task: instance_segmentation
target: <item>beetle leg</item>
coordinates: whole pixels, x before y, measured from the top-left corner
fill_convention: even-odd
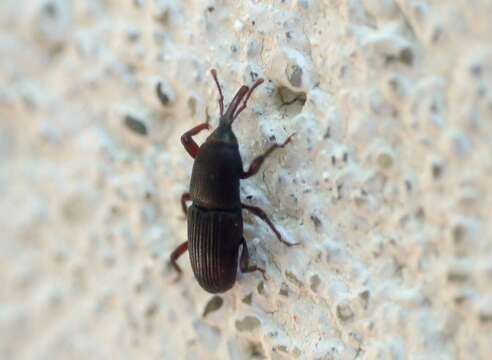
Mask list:
[[[178,277],[174,280],[177,281],[181,277],[182,271],[178,264],[176,262],[178,258],[188,250],[188,242],[186,241],[178,246],[173,252],[170,256],[170,262],[173,267],[176,271],[178,275]]]
[[[187,193],[183,193],[181,197],[181,204],[183,212],[186,217],[187,214],[187,209],[186,202],[191,201],[191,196],[189,192],[185,192]]]
[[[249,262],[249,254],[246,242],[243,236],[241,241],[242,247],[239,266],[242,273],[247,273],[257,271],[261,272],[264,279],[266,280],[265,271],[265,270],[255,265],[250,265]]]
[[[284,240],[279,232],[263,210],[261,208],[253,206],[242,204],[241,203],[242,208],[243,208],[251,212],[265,222],[275,234],[278,240],[284,244],[288,246],[298,245],[298,243],[290,243]]]
[[[275,144],[270,147],[265,153],[255,158],[246,172],[243,171],[241,175],[241,179],[245,179],[250,177],[256,174],[259,170],[264,161],[275,149],[284,147],[285,145],[289,143],[291,139],[294,134],[291,134],[284,143],[280,144]]]
[[[209,129],[210,128],[209,124],[206,122],[199,125],[184,133],[181,137],[181,142],[185,148],[188,153],[194,158],[198,155],[199,147],[196,143],[192,138],[192,136],[196,135],[200,132],[205,129]]]

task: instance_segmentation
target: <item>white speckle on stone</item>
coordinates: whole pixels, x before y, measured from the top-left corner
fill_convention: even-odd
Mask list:
[[[243,22],[237,19],[237,20],[234,21],[234,29],[235,31],[240,32],[244,29],[244,25]]]

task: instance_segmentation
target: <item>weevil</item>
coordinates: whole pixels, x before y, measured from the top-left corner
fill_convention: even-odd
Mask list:
[[[194,160],[189,191],[181,196],[181,205],[187,219],[188,240],[177,247],[170,257],[170,262],[180,277],[182,271],[177,262],[178,258],[188,250],[194,276],[203,289],[211,293],[222,293],[233,287],[237,275],[238,257],[240,270],[244,273],[259,271],[264,276],[264,269],[250,264],[248,249],[243,233],[243,225],[242,210],[248,210],[266,223],[281,242],[288,246],[295,245],[285,241],[264,211],[260,208],[242,203],[240,197],[240,180],[246,179],[256,174],[265,160],[275,149],[283,147],[291,140],[292,133],[284,143],[271,145],[265,153],[255,158],[247,171],[243,171],[243,164],[236,137],[232,129],[233,122],[246,107],[248,100],[255,89],[264,81],[260,78],[250,87],[242,85],[224,113],[224,97],[215,69],[211,69],[211,74],[218,89],[219,95],[220,118],[218,126],[200,147],[196,144],[192,137],[209,127],[208,122],[202,123],[181,135],[181,142],[188,153]],[[186,206],[191,200],[191,206]]]

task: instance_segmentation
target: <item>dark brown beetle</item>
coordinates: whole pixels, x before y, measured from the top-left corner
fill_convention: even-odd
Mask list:
[[[248,170],[244,171],[236,137],[232,130],[232,123],[246,107],[249,98],[256,87],[263,83],[263,79],[258,79],[251,88],[244,85],[237,92],[224,114],[224,99],[215,69],[211,73],[219,91],[220,119],[219,125],[200,148],[191,137],[205,129],[209,129],[209,123],[203,123],[183,134],[181,141],[187,152],[195,159],[190,184],[190,192],[182,195],[181,203],[188,222],[188,240],[177,247],[170,257],[171,263],[180,276],[181,270],[176,261],[187,250],[189,250],[191,264],[195,277],[203,289],[211,293],[222,293],[233,287],[236,278],[239,247],[242,246],[239,265],[242,272],[260,271],[264,276],[264,270],[254,265],[249,265],[249,256],[246,242],[243,236],[242,208],[248,210],[266,222],[280,241],[289,246],[294,245],[284,241],[278,231],[261,208],[242,204],[240,198],[240,181],[256,174],[267,156],[277,148],[285,146],[290,140],[291,136],[283,143],[273,145],[262,155],[254,159]],[[192,205],[187,209],[185,204],[192,200]]]

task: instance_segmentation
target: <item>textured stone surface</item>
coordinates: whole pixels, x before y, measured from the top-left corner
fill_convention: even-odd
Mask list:
[[[485,0],[397,0],[199,1],[33,0],[23,7],[16,0],[0,1],[0,229],[0,358],[11,359],[488,359],[492,353],[492,197],[491,192],[492,156],[492,3]],[[208,71],[216,67],[228,100],[242,83],[251,84],[258,76],[266,79],[234,126],[246,164],[270,145],[296,132],[293,142],[270,158],[257,176],[242,183],[244,201],[265,208],[286,238],[302,245],[286,249],[263,223],[245,213],[245,233],[253,260],[268,271],[266,281],[258,274],[239,275],[236,286],[218,300],[201,290],[194,280],[186,255],[180,260],[185,276],[177,285],[167,262],[170,252],[187,237],[178,199],[188,184],[192,161],[179,144],[180,135],[209,116],[214,126],[218,115],[217,92]]]

